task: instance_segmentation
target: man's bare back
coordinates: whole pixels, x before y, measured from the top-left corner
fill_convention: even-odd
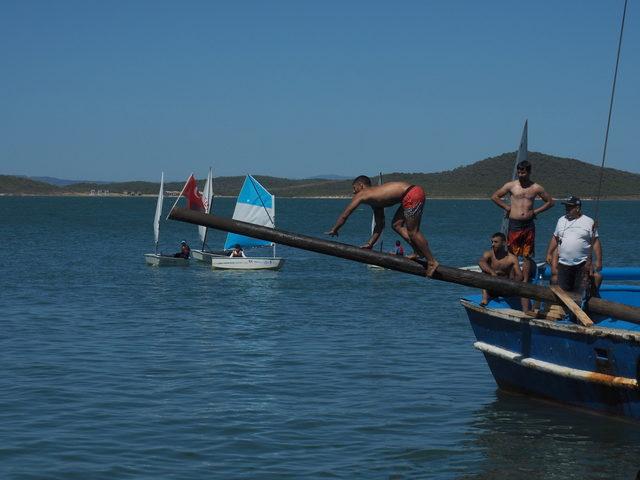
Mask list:
[[[411,185],[405,182],[389,182],[382,185],[374,186],[364,189],[354,195],[359,197],[360,203],[364,203],[375,208],[383,208],[395,205],[401,202],[404,194]]]

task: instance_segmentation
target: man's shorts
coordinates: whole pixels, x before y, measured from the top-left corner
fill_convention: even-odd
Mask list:
[[[412,185],[405,192],[402,198],[401,204],[403,209],[405,218],[420,218],[423,212],[424,205],[426,196],[424,191],[420,186]]]
[[[509,219],[509,228],[507,241],[508,247],[510,252],[517,256],[529,257],[533,257],[535,253],[535,224],[533,219],[525,220],[519,220]]]
[[[558,262],[558,284],[563,290],[568,291],[579,292],[583,290],[584,270],[586,265],[586,261],[576,265],[564,265]]]

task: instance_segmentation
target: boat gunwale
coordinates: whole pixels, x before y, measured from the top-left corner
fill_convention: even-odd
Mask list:
[[[630,330],[622,328],[611,328],[594,325],[590,327],[586,327],[576,324],[569,325],[560,323],[554,320],[540,319],[527,316],[522,312],[518,315],[509,312],[517,312],[517,310],[507,309],[510,311],[505,313],[504,309],[499,309],[484,307],[464,298],[460,298],[460,304],[465,308],[494,317],[519,323],[524,323],[543,328],[570,333],[578,333],[600,338],[605,337],[614,337],[620,340],[631,340],[640,345],[640,332]]]

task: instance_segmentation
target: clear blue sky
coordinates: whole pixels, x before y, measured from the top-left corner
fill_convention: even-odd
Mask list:
[[[457,1],[173,1],[2,1],[0,11],[0,173],[101,180],[158,179],[161,169],[169,180],[182,180],[192,171],[202,178],[211,164],[217,176],[249,173],[289,177],[386,172],[429,172],[445,170],[516,149],[525,118],[529,120],[529,149],[600,164],[623,0]],[[607,165],[640,173],[637,143],[640,120],[640,1],[630,0]]]

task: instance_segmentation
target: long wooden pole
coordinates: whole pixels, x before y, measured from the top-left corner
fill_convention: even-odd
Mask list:
[[[207,214],[192,210],[175,207],[167,218],[257,238],[302,249],[378,266],[418,276],[425,276],[425,269],[423,265],[404,257],[369,250],[338,242],[325,240]],[[448,266],[439,265],[432,278],[438,280],[492,291],[503,296],[519,296],[558,304],[557,296],[547,287],[501,278]],[[640,308],[592,297],[588,304],[588,311],[635,323],[640,323]],[[577,302],[581,301],[580,295],[568,294]]]

